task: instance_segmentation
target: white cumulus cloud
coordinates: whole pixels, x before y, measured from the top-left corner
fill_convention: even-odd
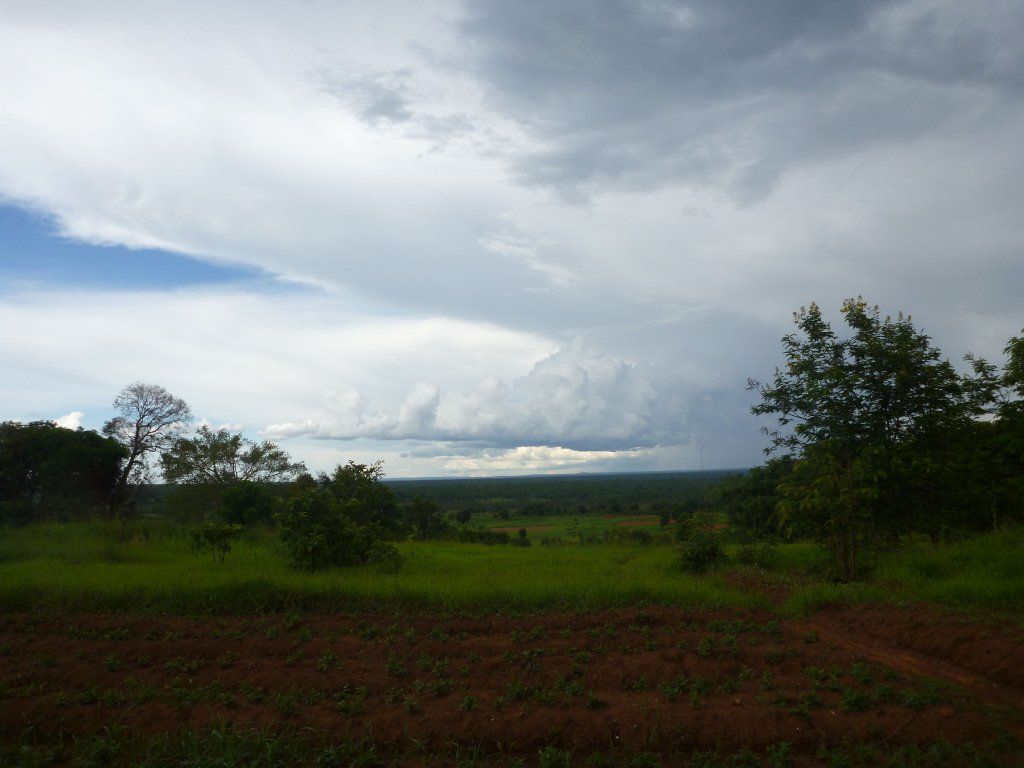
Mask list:
[[[74,430],[82,427],[82,420],[86,414],[80,411],[72,411],[53,420],[60,427]]]

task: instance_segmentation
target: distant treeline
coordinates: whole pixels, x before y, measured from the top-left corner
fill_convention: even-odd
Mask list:
[[[519,517],[571,514],[671,513],[682,508],[691,509],[702,504],[710,487],[729,476],[741,474],[747,470],[719,470],[704,472],[660,472],[539,476],[500,478],[386,480],[400,502],[420,497],[427,499],[448,511],[491,512]]]

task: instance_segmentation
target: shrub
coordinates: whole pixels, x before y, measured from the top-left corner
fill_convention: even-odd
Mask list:
[[[230,550],[232,541],[240,535],[244,529],[241,525],[223,523],[212,521],[207,521],[192,529],[192,535],[194,546],[198,549],[209,549],[216,560],[222,563]]]
[[[287,499],[277,517],[281,537],[296,567],[310,571],[323,570],[330,567],[375,563],[387,569],[396,570],[400,565],[400,557],[394,547],[384,542],[378,530],[370,526],[360,526],[353,522],[335,496],[330,491],[310,490]]]
[[[377,539],[370,547],[367,553],[366,562],[377,566],[378,570],[385,573],[395,573],[401,568],[402,562],[402,558],[396,547],[391,543]]]
[[[679,525],[677,550],[681,567],[690,574],[699,574],[711,570],[728,561],[718,536],[710,524],[705,524],[691,519]]]

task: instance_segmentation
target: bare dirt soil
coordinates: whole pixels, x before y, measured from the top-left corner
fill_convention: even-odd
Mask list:
[[[887,744],[989,742],[1001,737],[1024,737],[1024,631],[1013,624],[974,620],[926,606],[866,606],[824,611],[809,620],[785,621],[768,611],[695,611],[658,607],[589,613],[553,612],[514,616],[470,616],[411,613],[187,618],[178,616],[78,615],[59,616],[10,615],[0,618],[0,739],[13,740],[30,728],[37,734],[86,734],[121,725],[147,735],[214,725],[275,728],[288,724],[392,744],[415,740],[430,745],[473,744],[505,754],[533,754],[548,744],[571,750],[631,749],[672,751],[761,749],[787,741],[801,754],[853,740]]]

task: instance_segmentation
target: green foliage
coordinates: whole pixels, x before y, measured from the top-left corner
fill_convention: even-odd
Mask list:
[[[470,511],[474,517],[482,517],[485,513],[505,520],[532,517],[577,516],[599,518],[605,514],[624,515],[639,511],[658,513],[666,508],[675,518],[677,508],[690,502],[699,503],[708,485],[733,473],[725,471],[709,471],[702,473],[689,472],[641,473],[611,476],[582,474],[562,476],[440,479],[398,479],[386,481],[401,505],[419,496],[431,500],[448,512]]]
[[[435,503],[420,497],[416,497],[406,506],[405,515],[413,530],[414,537],[419,541],[440,539],[450,527],[444,517],[439,506]]]
[[[214,431],[204,424],[193,437],[177,439],[160,457],[161,470],[166,481],[171,483],[200,484],[227,486],[240,482],[266,483],[287,481],[306,471],[303,464],[292,462],[287,453],[271,442],[253,443],[239,434],[232,434],[224,429]]]
[[[749,541],[771,538],[779,533],[780,523],[777,507],[780,499],[778,485],[792,472],[792,461],[787,458],[778,458],[767,462],[765,466],[752,468],[749,472],[725,478],[710,489],[711,508],[715,513],[724,514],[733,530]]]
[[[226,522],[249,526],[256,524],[268,524],[273,522],[279,505],[278,499],[263,485],[250,481],[242,481],[227,489],[220,495],[219,508],[220,515]]]
[[[858,577],[858,558],[867,538],[879,539],[921,530],[937,537],[953,507],[946,496],[956,483],[962,458],[954,449],[958,437],[970,431],[996,386],[992,379],[992,367],[983,361],[975,362],[975,377],[961,377],[925,334],[915,330],[910,317],[884,318],[860,298],[847,300],[841,310],[851,335],[839,339],[815,304],[793,315],[798,331],[783,338],[786,363],[768,384],[749,382],[763,400],[751,410],[756,414],[777,414],[779,428],[767,431],[772,440],[769,450],[794,458],[793,470],[777,483],[779,521],[793,531],[810,531],[833,551],[841,579]]]
[[[401,514],[395,497],[391,490],[383,481],[383,461],[367,465],[350,461],[346,464],[338,466],[331,475],[321,474],[318,483],[342,505],[345,514],[353,523],[374,529],[380,537],[399,538],[408,533],[409,527]]]
[[[677,532],[678,543],[677,548],[679,563],[683,570],[691,574],[700,574],[711,571],[727,562],[728,558],[723,549],[720,538],[713,523],[701,515],[678,523]]]
[[[396,570],[401,561],[394,547],[381,540],[375,528],[357,524],[346,512],[353,504],[342,505],[333,494],[326,490],[315,490],[295,495],[285,501],[277,517],[281,538],[297,567],[307,571],[318,571],[333,567],[376,563],[387,569]]]
[[[206,521],[192,529],[191,533],[194,545],[197,549],[209,549],[214,559],[223,564],[226,556],[231,550],[233,541],[244,531],[243,526],[235,524],[227,524],[214,521]]]
[[[51,422],[41,421],[24,424],[12,422],[0,423],[0,522],[23,524],[34,520],[59,519],[106,511],[114,503],[121,468],[128,454],[127,450],[115,441],[91,431],[63,429]]]
[[[531,546],[532,542],[528,539],[528,533],[525,528],[520,528],[517,533],[516,537],[510,539],[510,543],[515,546],[524,547]]]

